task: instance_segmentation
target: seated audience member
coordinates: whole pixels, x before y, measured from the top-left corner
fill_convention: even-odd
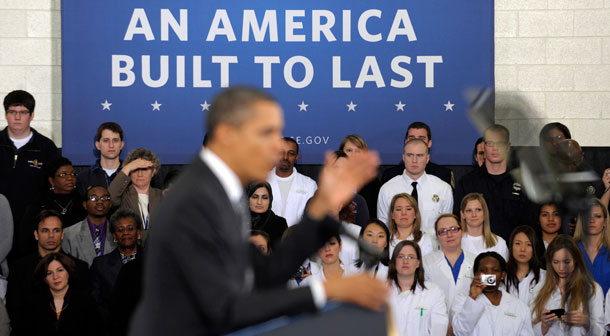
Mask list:
[[[269,235],[265,232],[260,230],[253,230],[250,232],[250,236],[249,240],[263,255],[267,255],[271,254],[272,249],[271,248],[270,239]]]
[[[62,244],[63,249],[69,254],[85,261],[90,265],[95,257],[110,253],[116,246],[112,238],[110,231],[110,226],[107,220],[107,215],[111,207],[111,197],[107,190],[101,186],[96,186],[88,190],[87,194],[87,198],[82,205],[87,210],[87,217],[79,223],[65,230],[65,238]]]
[[[4,301],[7,287],[8,267],[7,257],[12,248],[13,240],[13,228],[14,228],[12,216],[9,203],[8,202],[4,195],[0,194],[0,301]]]
[[[474,261],[474,276],[468,295],[461,294],[457,296],[453,308],[453,316],[452,325],[454,334],[458,336],[474,335],[478,336],[497,335],[533,335],[530,311],[527,305],[514,296],[501,289],[500,286],[506,274],[506,264],[502,256],[493,251],[480,253]],[[495,275],[495,284],[488,284],[482,280],[482,275]]]
[[[601,179],[599,179],[597,173],[584,159],[584,153],[578,142],[576,140],[568,139],[559,142],[558,149],[556,156],[557,169],[561,172],[568,173],[575,173],[588,172],[597,177],[592,181],[577,182],[575,183],[582,194],[591,197],[604,197],[604,185]],[[606,198],[610,197],[606,194]]]
[[[443,290],[447,309],[449,314],[450,322],[453,315],[452,308],[456,296],[460,294],[466,295],[469,291],[472,280],[473,266],[476,256],[466,251],[462,250],[461,243],[463,232],[460,227],[458,217],[452,214],[443,214],[436,220],[435,227],[438,241],[440,245],[440,251],[436,251],[423,257],[423,264],[426,271],[426,281],[432,282],[438,286]],[[449,324],[449,335],[453,334],[452,333],[451,321]]]
[[[564,124],[557,122],[552,122],[544,125],[539,134],[539,144],[545,151],[548,154],[552,157],[556,156],[558,148],[560,142],[566,139],[572,139],[571,134],[568,128]]]
[[[161,200],[162,196],[162,190],[150,186],[152,178],[156,173],[160,166],[160,161],[153,152],[145,148],[136,148],[130,152],[128,156],[123,163],[123,167],[111,184],[108,190],[111,197],[112,205],[121,209],[127,208],[139,214],[142,220],[143,226],[141,234],[142,238],[142,244],[145,245],[147,230],[150,228],[151,222],[150,214],[152,214]]]
[[[88,292],[73,286],[71,279],[75,273],[75,264],[71,258],[61,253],[52,252],[44,257],[36,267],[35,274],[36,280],[42,284],[37,287],[27,303],[19,313],[26,316],[13,326],[13,335],[101,335],[101,330],[95,303]]]
[[[507,169],[510,150],[510,134],[507,128],[501,125],[493,125],[484,130],[485,158],[485,164],[463,176],[456,185],[454,196],[453,213],[459,216],[461,202],[465,195],[472,193],[480,193],[484,196],[489,212],[491,231],[506,240],[510,237],[512,230],[519,225],[528,225],[534,222],[534,215],[535,209],[527,197],[521,185],[514,180]]]
[[[479,137],[475,143],[475,145],[473,151],[473,166],[477,168],[482,166],[485,162],[485,154],[484,152],[485,146],[483,137]]]
[[[384,184],[381,188],[379,192],[377,211],[377,216],[382,222],[386,222],[389,216],[388,212],[390,200],[397,194],[402,193],[409,193],[417,202],[421,216],[421,227],[422,231],[432,234],[435,220],[441,214],[450,212],[453,206],[453,199],[451,186],[434,175],[430,175],[425,172],[425,168],[429,160],[429,150],[425,142],[419,139],[416,139],[408,141],[404,147],[404,152],[403,157],[405,169],[402,175],[396,176]],[[422,252],[426,255],[426,250]]]
[[[61,245],[64,234],[60,214],[53,210],[42,210],[38,215],[35,220],[36,225],[32,228],[33,234],[37,243],[37,250],[29,255],[22,257],[11,264],[10,269],[6,299],[7,307],[8,312],[11,318],[11,324],[17,323],[24,318],[28,318],[28,315],[19,315],[19,311],[28,308],[24,306],[33,292],[35,287],[34,271],[41,259],[51,253],[66,253],[61,250]],[[90,289],[88,266],[86,262],[66,255],[73,260],[76,267],[76,274],[72,274],[72,283],[74,287],[78,287],[88,292]]]
[[[266,182],[256,182],[248,185],[246,192],[249,202],[250,216],[252,223],[251,230],[258,230],[266,232],[269,236],[271,242],[270,246],[275,247],[279,242],[284,232],[288,227],[285,219],[277,215],[271,210],[271,206],[274,196],[270,185]]]
[[[606,293],[605,304],[605,318],[604,320],[605,330],[610,333],[610,291],[608,291],[607,295]]]
[[[283,137],[282,146],[280,152],[280,160],[274,168],[268,173],[267,181],[271,186],[274,199],[271,206],[273,211],[278,215],[286,219],[287,225],[291,226],[298,223],[301,219],[307,203],[317,189],[317,185],[314,180],[298,172],[294,166],[299,157],[299,147],[295,140],[289,137]]]
[[[609,251],[610,243],[610,222],[608,210],[599,199],[593,199],[588,223],[583,223],[583,216],[578,217],[574,238],[578,245],[582,253],[586,267],[591,273],[594,279],[602,288],[605,294],[610,287],[610,255]]]
[[[545,250],[554,238],[558,236],[561,229],[562,223],[562,219],[561,214],[557,205],[553,203],[547,203],[549,204],[544,204],[539,207],[539,222],[541,234],[543,245]]]
[[[380,253],[380,260],[367,271],[372,273],[375,278],[383,280],[387,279],[389,260],[389,254],[390,236],[389,229],[380,220],[372,219],[360,230],[360,239],[365,241],[377,249]],[[356,268],[360,270],[365,270],[367,265],[365,265],[362,255],[361,255],[355,263]]]
[[[128,263],[123,265],[118,274],[111,294],[110,303],[110,319],[111,323],[108,327],[112,330],[112,335],[117,336],[122,336],[127,335],[130,320],[140,299],[142,291],[143,254],[141,252],[136,259]]]
[[[515,229],[511,235],[509,246],[511,247],[506,269],[505,288],[507,292],[517,297],[528,306],[531,301],[531,294],[537,284],[544,281],[546,271],[541,268],[539,255],[537,255],[539,242],[535,232],[530,226],[520,226]]]
[[[48,187],[46,172],[42,168],[59,158],[59,152],[53,141],[35,130],[30,125],[35,116],[35,98],[29,93],[22,90],[14,90],[4,97],[3,104],[7,126],[0,131],[0,191],[9,201],[14,225],[13,234],[13,248],[8,258],[11,262],[32,252],[35,244],[30,241],[31,245],[27,245],[26,250],[22,250],[20,243],[23,239],[31,239],[30,223],[26,223],[24,231],[19,229],[27,207],[32,204],[40,205],[40,198]]]
[[[390,218],[388,222],[390,237],[390,254],[392,254],[395,246],[401,241],[406,240],[411,240],[417,243],[420,247],[424,256],[432,252],[436,249],[435,244],[429,234],[421,230],[421,217],[417,202],[411,195],[404,193],[393,195],[390,205]]]
[[[104,122],[97,128],[94,145],[99,153],[99,158],[94,165],[83,171],[79,175],[77,184],[79,193],[85,199],[88,189],[94,186],[102,186],[108,189],[110,184],[116,176],[121,167],[120,154],[125,144],[123,138],[123,131],[120,125],[114,122]]]
[[[92,288],[92,293],[102,317],[108,325],[110,312],[109,305],[113,288],[118,275],[122,267],[129,262],[133,261],[141,255],[141,247],[138,246],[139,233],[141,228],[141,223],[139,215],[128,209],[122,209],[114,213],[110,219],[110,232],[117,243],[117,248],[108,254],[96,257],[93,261],[90,268]]]
[[[404,138],[404,145],[411,140],[418,139],[424,142],[430,150],[432,146],[432,136],[430,127],[426,124],[422,122],[416,121],[409,125]],[[425,170],[427,174],[436,176],[453,188],[454,187],[453,172],[449,169],[431,162],[429,162],[426,166]],[[402,174],[404,170],[404,163],[402,162],[395,166],[387,169],[383,173],[381,179],[381,184],[384,184],[394,177]]]
[[[395,305],[392,310],[395,325],[400,336],[415,335],[427,335],[446,336],[448,329],[448,314],[443,291],[431,281],[425,281],[425,270],[422,261],[422,255],[418,245],[411,241],[402,241],[396,247],[391,257],[388,279],[392,284],[391,296]]]
[[[376,214],[377,199],[380,186],[379,179],[375,178],[367,184],[356,194],[352,200],[352,204],[356,218],[356,224],[362,227],[370,217],[370,213]],[[341,142],[338,151],[342,151],[349,157],[368,151],[368,145],[362,137],[356,134],[352,134],[345,137]]]
[[[319,262],[318,267],[312,267],[311,275],[303,280],[300,284],[301,286],[310,284],[314,280],[319,280],[324,281],[343,277],[354,273],[354,270],[352,266],[342,261],[339,256],[342,246],[341,237],[337,235],[330,238],[330,240],[318,251],[317,256]]]
[[[488,251],[495,251],[504,258],[508,258],[508,249],[505,240],[495,234],[491,231],[489,211],[485,200],[482,194],[476,193],[466,194],[461,202],[460,212],[461,216],[461,224],[464,231],[464,236],[462,239],[462,248],[467,251],[475,255]]]
[[[604,331],[603,318],[604,312],[603,308],[604,300],[603,291],[599,285],[595,282],[586,268],[583,257],[577,245],[570,236],[563,234],[555,238],[548,247],[545,253],[547,268],[545,281],[536,286],[532,295],[532,319],[534,330],[537,335],[603,335]],[[566,313],[558,314],[550,312],[561,308]]]

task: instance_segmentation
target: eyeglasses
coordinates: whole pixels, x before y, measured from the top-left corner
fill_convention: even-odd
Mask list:
[[[508,142],[504,141],[484,141],[485,146],[488,147],[504,148],[505,147],[508,145]]]
[[[564,139],[565,139],[565,137],[560,135],[556,136],[551,136],[545,137],[545,141],[550,143],[551,142],[557,141],[558,142]]]
[[[111,199],[112,198],[108,195],[100,196],[94,195],[92,195],[88,197],[89,200],[95,202],[99,200],[104,201],[110,201]]]
[[[437,235],[440,236],[446,236],[449,232],[453,233],[456,233],[460,231],[462,229],[459,227],[455,227],[455,226],[448,229],[445,229],[437,231]]]
[[[399,255],[398,254],[397,259],[401,261],[407,260],[409,262],[413,260],[417,260],[417,257],[412,255],[407,256],[403,255]]]
[[[59,177],[64,178],[68,176],[70,176],[74,178],[78,177],[76,172],[69,173],[63,172],[61,173],[56,175],[56,177]]]
[[[14,116],[15,114],[19,114],[21,116],[25,116],[30,114],[30,111],[26,110],[14,111],[16,110],[9,110],[5,112],[8,114]]]
[[[131,225],[130,225],[126,227],[118,227],[116,231],[119,233],[122,233],[126,231],[130,232],[135,231],[135,227]]]

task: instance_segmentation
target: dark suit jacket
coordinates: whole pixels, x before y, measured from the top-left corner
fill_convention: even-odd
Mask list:
[[[265,258],[241,236],[242,222],[219,181],[198,156],[184,171],[161,204],[156,214],[155,225],[151,232],[145,258],[143,295],[130,326],[130,335],[212,335],[265,321],[278,316],[316,311],[310,288],[286,289],[286,282],[305,259],[319,249],[330,236],[338,231],[339,223],[329,219],[322,222],[316,222],[305,217],[302,223],[294,226],[286,239],[271,257]],[[246,269],[254,270],[254,289],[247,286]]]

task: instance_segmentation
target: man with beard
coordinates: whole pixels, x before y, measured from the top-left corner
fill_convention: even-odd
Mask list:
[[[65,230],[65,238],[63,242],[63,249],[68,253],[87,262],[90,266],[95,257],[110,253],[116,246],[113,240],[109,225],[107,219],[107,215],[111,207],[110,195],[106,188],[100,186],[96,186],[89,189],[87,193],[87,199],[82,203],[88,214],[84,220],[70,227]]]
[[[284,137],[282,143],[280,154],[281,158],[277,166],[272,169],[268,176],[267,180],[272,188],[273,197],[272,210],[281,217],[285,218],[289,227],[299,222],[308,201],[314,194],[317,188],[316,182],[310,178],[297,172],[294,166],[299,157],[299,147],[296,141],[289,137]]]

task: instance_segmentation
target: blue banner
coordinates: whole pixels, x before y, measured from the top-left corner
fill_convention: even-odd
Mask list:
[[[493,0],[451,1],[447,0],[323,1],[301,1],[275,0],[251,2],[232,0],[219,1],[183,0],[179,1],[137,0],[78,1],[62,0],[63,153],[76,164],[90,165],[95,159],[93,138],[98,125],[106,121],[117,121],[124,128],[126,145],[123,156],[132,148],[147,147],[156,153],[165,164],[186,163],[199,149],[203,138],[205,114],[215,94],[225,87],[243,84],[264,88],[279,100],[285,114],[285,135],[293,137],[301,144],[300,164],[322,163],[325,150],[336,149],[344,136],[353,133],[361,135],[370,147],[379,151],[384,164],[394,164],[400,160],[406,127],[413,121],[424,121],[432,127],[432,160],[442,164],[470,164],[474,141],[479,135],[466,116],[465,90],[470,87],[493,86]]]

